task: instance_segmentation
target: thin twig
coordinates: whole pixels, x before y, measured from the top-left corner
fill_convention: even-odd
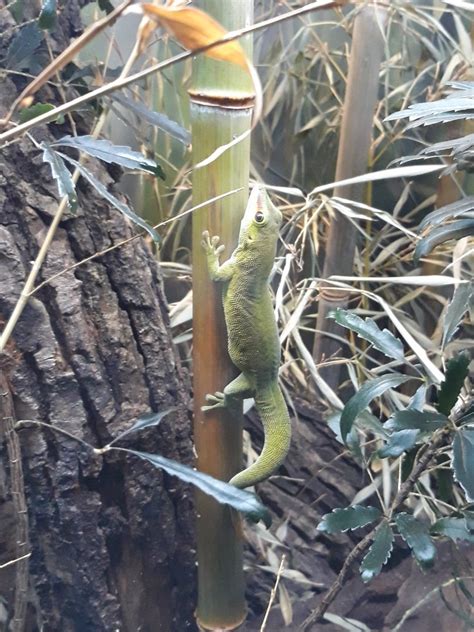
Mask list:
[[[98,454],[102,452],[102,450],[96,448],[82,439],[63,429],[52,425],[48,423],[36,420],[20,420],[16,423],[16,427],[20,428],[25,425],[29,424],[42,426],[47,428],[53,431],[61,434],[67,437],[80,443],[93,452]]]
[[[323,616],[342,588],[352,565],[365,551],[369,547],[378,528],[378,524],[374,529],[360,541],[348,555],[341,570],[318,607],[304,620],[299,629],[300,632],[308,630],[311,625],[318,622]],[[390,520],[394,512],[398,510],[410,494],[419,478],[425,470],[434,456],[437,450],[446,438],[452,433],[452,428],[449,427],[442,430],[434,436],[413,468],[409,476],[400,488],[392,504],[387,518]]]
[[[138,233],[107,248],[91,255],[72,265],[65,268],[44,280],[32,289],[28,296],[32,296],[43,287],[64,274],[81,266],[114,250],[130,243],[142,237],[142,233]],[[187,215],[192,213],[201,208],[228,196],[241,191],[243,187],[239,187],[209,199],[199,204],[153,226],[156,229],[168,224],[176,221]]]
[[[11,565],[16,564],[30,557],[32,553],[28,553],[26,554],[2,564],[0,564],[0,570],[6,568]]]
[[[276,595],[277,590],[281,576],[284,566],[286,556],[287,555],[283,554],[281,560],[279,568],[277,574],[274,586],[271,591],[270,597],[262,624],[259,632],[264,632],[270,611]]]

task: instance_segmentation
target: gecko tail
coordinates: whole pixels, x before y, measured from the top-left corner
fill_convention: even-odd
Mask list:
[[[289,451],[291,440],[291,422],[283,395],[276,381],[275,383],[259,391],[255,399],[256,407],[262,422],[265,436],[264,445],[261,453],[257,459],[251,466],[234,476],[229,483],[241,489],[252,486],[265,480],[278,469],[285,459]]]

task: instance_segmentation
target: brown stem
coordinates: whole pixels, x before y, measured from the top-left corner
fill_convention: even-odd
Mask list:
[[[351,566],[366,550],[369,547],[378,528],[378,524],[354,548],[349,554],[341,570],[318,607],[304,620],[299,629],[299,632],[303,632],[309,629],[311,625],[318,622],[323,616],[342,588]],[[440,445],[444,442],[445,438],[450,435],[452,431],[452,427],[447,427],[431,440],[417,462],[409,476],[400,488],[391,506],[388,517],[390,519],[395,511],[399,509],[413,489],[420,476],[428,466]]]

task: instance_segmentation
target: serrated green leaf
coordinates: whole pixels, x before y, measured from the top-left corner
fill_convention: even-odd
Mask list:
[[[172,407],[160,412],[153,412],[145,414],[139,417],[135,423],[128,429],[123,432],[111,441],[109,445],[110,446],[114,444],[123,438],[130,433],[147,428],[158,425],[162,420],[166,416],[170,413],[176,411],[176,407]]]
[[[361,577],[365,584],[370,581],[379,574],[382,568],[389,558],[393,547],[393,541],[394,537],[390,525],[384,521],[377,530],[372,544],[362,562],[360,567]]]
[[[24,109],[20,111],[19,118],[19,123],[23,123],[33,119],[55,108],[52,104],[37,103],[32,106]]]
[[[428,235],[424,237],[417,243],[414,254],[414,260],[416,264],[423,257],[429,254],[437,246],[447,241],[455,239],[457,240],[474,234],[474,219],[464,219],[455,221],[449,224],[441,226],[431,230]]]
[[[445,415],[449,415],[458,398],[464,382],[468,374],[468,369],[470,361],[468,355],[460,353],[448,362],[446,370],[445,379],[438,393],[438,410]]]
[[[133,222],[148,232],[155,242],[159,242],[160,238],[157,232],[147,222],[137,215],[124,203],[119,200],[112,194],[108,190],[91,172],[78,162],[68,156],[61,154],[65,159],[76,167],[84,178],[97,190],[97,192]]]
[[[397,457],[414,446],[420,433],[418,429],[406,429],[393,433],[390,437],[388,441],[377,453],[380,458]]]
[[[211,496],[220,503],[228,505],[243,513],[253,521],[257,521],[261,520],[268,525],[271,520],[267,509],[263,506],[255,495],[249,492],[214,478],[207,474],[200,472],[180,463],[162,456],[128,449],[122,450],[135,455],[149,462],[154,466],[165,470],[168,474],[176,476],[181,480],[191,483],[205,493]]]
[[[61,198],[66,196],[68,200],[68,204],[72,212],[75,212],[77,208],[77,197],[73,180],[70,172],[67,168],[61,156],[45,143],[41,143],[41,147],[43,150],[43,161],[48,163],[50,165],[53,177],[56,179],[59,193]]]
[[[436,555],[436,549],[429,533],[428,527],[408,513],[397,513],[394,517],[398,529],[401,536],[412,550],[417,561],[424,566],[432,566]]]
[[[55,27],[57,20],[57,0],[43,0],[42,5],[41,11],[38,20],[38,26],[42,29],[47,30],[51,30]]]
[[[371,506],[365,507],[359,505],[355,505],[344,508],[339,508],[334,510],[330,513],[324,515],[322,520],[317,527],[318,530],[328,533],[335,533],[344,532],[350,529],[354,529],[362,527],[376,520],[381,517],[381,513],[379,509]]]
[[[430,433],[442,427],[448,423],[448,418],[440,412],[422,412],[418,410],[407,409],[394,412],[384,425],[384,428],[390,431],[395,432],[409,429],[418,430],[422,433]]]
[[[458,328],[461,321],[464,315],[469,309],[474,299],[474,284],[470,283],[465,283],[459,285],[455,290],[451,301],[448,306],[444,319],[442,346],[444,348],[446,344],[450,341]]]
[[[345,405],[341,415],[341,436],[345,442],[354,422],[358,416],[370,403],[374,399],[382,394],[389,389],[397,386],[413,378],[408,376],[404,376],[400,374],[394,373],[370,380],[364,383],[356,394]]]
[[[126,146],[115,145],[106,140],[98,139],[88,135],[75,137],[67,136],[62,138],[55,142],[53,146],[65,146],[72,147],[86,153],[107,163],[114,163],[130,169],[136,169],[148,172],[158,176],[164,180],[166,177],[160,166],[154,160],[150,159]]]
[[[399,360],[404,360],[404,354],[402,342],[386,329],[381,330],[373,320],[369,318],[363,319],[352,312],[338,308],[328,314],[328,318],[332,318],[339,324],[355,332],[360,337],[372,344],[374,348],[380,351],[387,356]]]
[[[453,457],[452,461],[454,476],[463,489],[466,497],[469,502],[474,502],[474,427],[464,426],[457,430],[453,443]]]
[[[454,541],[461,540],[465,540],[470,542],[474,542],[474,535],[469,532],[466,526],[465,520],[462,518],[447,517],[438,520],[431,526],[430,531],[432,534],[445,536],[448,537]]]
[[[28,65],[29,61],[40,45],[43,40],[43,33],[38,29],[37,24],[33,22],[28,24],[21,28],[10,44],[6,54],[5,67],[12,70],[21,70]]]

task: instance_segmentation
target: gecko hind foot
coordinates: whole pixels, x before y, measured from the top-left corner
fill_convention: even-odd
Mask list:
[[[214,394],[207,394],[205,398],[209,405],[203,406],[201,408],[202,411],[206,411],[218,408],[225,408],[226,406],[225,398],[225,394],[221,392],[217,392]]]

